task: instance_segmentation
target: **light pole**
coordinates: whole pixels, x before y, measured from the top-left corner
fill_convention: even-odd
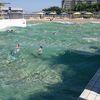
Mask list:
[[[9,7],[8,11],[9,19],[11,19],[11,7]]]

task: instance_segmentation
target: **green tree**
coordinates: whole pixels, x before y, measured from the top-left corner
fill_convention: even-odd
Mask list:
[[[100,3],[96,3],[94,4],[79,4],[75,5],[73,9],[71,10],[76,11],[84,11],[95,12],[99,12],[100,10]]]
[[[3,6],[5,5],[2,3],[0,3],[0,7]]]
[[[53,7],[47,8],[42,10],[42,11],[49,12],[54,12],[54,10],[57,14],[61,14],[62,12],[62,8],[54,6]]]

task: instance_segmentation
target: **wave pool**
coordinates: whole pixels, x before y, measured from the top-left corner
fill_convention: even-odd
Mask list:
[[[44,23],[40,22],[42,23],[28,23],[28,26],[25,28],[12,28],[16,31],[14,32],[0,32],[0,100],[77,100],[77,99],[89,81],[93,76],[100,66],[100,24],[71,24],[55,23],[51,22],[51,23],[46,22]],[[20,45],[20,52],[16,53],[17,54],[12,55],[12,53],[15,49],[18,42]],[[41,56],[37,55],[37,50],[40,46],[44,47],[43,48],[43,55]]]

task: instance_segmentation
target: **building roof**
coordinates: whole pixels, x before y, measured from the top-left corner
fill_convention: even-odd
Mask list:
[[[23,11],[23,9],[21,8],[16,8],[12,7],[11,10],[18,10]],[[9,10],[9,6],[7,9],[7,7],[3,7],[0,9],[5,10]]]

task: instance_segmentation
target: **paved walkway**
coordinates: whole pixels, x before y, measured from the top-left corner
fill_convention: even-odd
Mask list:
[[[100,68],[93,77],[88,84],[85,89],[80,96],[78,100],[100,100]]]

